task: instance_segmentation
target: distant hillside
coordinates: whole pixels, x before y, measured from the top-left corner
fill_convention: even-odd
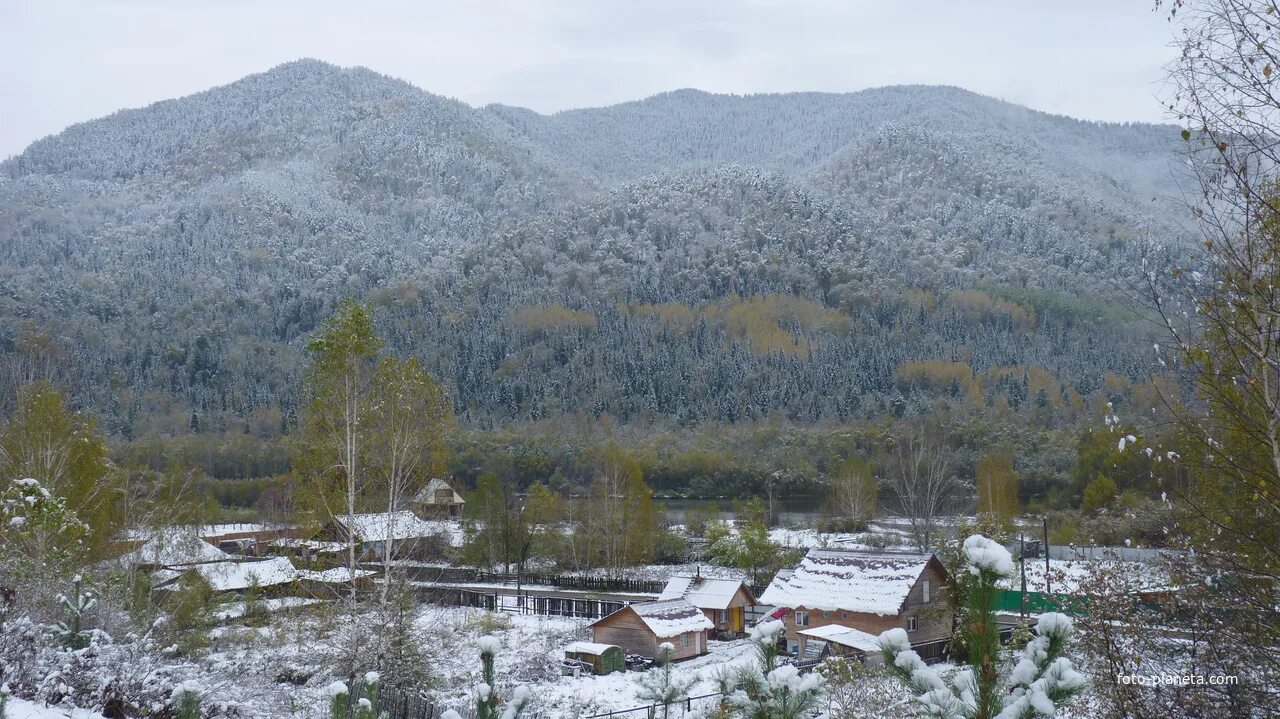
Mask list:
[[[1134,327],[1105,302],[1115,281],[1133,273],[1143,238],[1176,239],[1170,154],[1177,133],[1166,126],[1095,124],[1044,114],[948,87],[893,87],[843,95],[809,93],[734,97],[684,90],[607,108],[546,115],[500,105],[476,109],[375,73],[301,60],[214,90],[83,123],[37,143],[0,166],[0,348],[14,359],[29,350],[21,335],[39,330],[54,336],[62,375],[122,433],[169,429],[192,412],[232,418],[263,406],[294,407],[305,337],[345,295],[369,298],[394,348],[418,353],[449,384],[462,419],[484,426],[579,411],[658,421],[729,421],[781,412],[800,422],[927,407],[931,395],[958,387],[919,379],[902,365],[936,360],[966,366],[973,375],[1033,366],[1053,377],[1057,394],[1094,392],[1107,372],[1137,378],[1146,364]],[[1026,402],[1027,381],[996,378],[974,391]]]

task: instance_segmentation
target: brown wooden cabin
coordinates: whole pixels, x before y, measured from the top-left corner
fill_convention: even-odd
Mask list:
[[[629,605],[597,621],[590,625],[595,643],[621,646],[627,653],[654,659],[658,658],[660,645],[669,641],[674,648],[672,659],[680,660],[708,653],[708,633],[714,626],[703,612],[683,598]]]

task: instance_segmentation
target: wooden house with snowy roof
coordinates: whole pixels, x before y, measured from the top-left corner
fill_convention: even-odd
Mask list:
[[[669,643],[673,646],[673,661],[708,653],[708,634],[714,625],[701,610],[682,598],[628,605],[591,624],[593,643],[621,646],[627,653],[654,659],[658,657],[660,644]]]
[[[413,498],[413,507],[420,517],[435,519],[449,518],[453,519],[460,518],[465,508],[465,500],[448,482],[439,478],[432,478]]]
[[[401,511],[338,516],[323,528],[317,538],[345,543],[351,535],[356,542],[358,556],[363,559],[384,559],[388,550],[397,558],[420,558],[429,555],[440,542],[440,523],[423,520],[410,511]]]
[[[773,614],[784,622],[789,651],[814,659],[831,650],[830,643],[834,642],[858,655],[872,654],[866,639],[896,627],[906,630],[914,649],[926,660],[939,660],[952,633],[951,614],[939,594],[949,575],[935,555],[827,549],[811,549],[794,570],[779,572],[760,597],[761,603],[779,608]],[[832,625],[840,627],[815,634],[814,630]],[[837,635],[849,641],[843,644],[835,639]],[[856,630],[856,634],[840,630]]]
[[[713,624],[716,632],[735,634],[745,631],[745,612],[748,607],[754,606],[757,602],[749,586],[741,580],[697,576],[674,576],[669,579],[658,599],[663,600],[683,598],[702,611]]]

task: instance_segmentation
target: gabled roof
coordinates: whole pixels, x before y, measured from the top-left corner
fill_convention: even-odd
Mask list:
[[[414,501],[419,503],[428,504],[435,504],[435,494],[437,490],[448,490],[452,495],[451,503],[465,504],[465,500],[461,496],[453,487],[442,479],[438,478],[432,478],[415,497]]]
[[[437,526],[421,519],[408,510],[389,513],[371,513],[337,517],[336,521],[343,527],[350,530],[359,542],[370,542],[387,541],[389,537],[397,540],[422,538],[434,535],[437,530]]]
[[[156,572],[154,579],[160,584],[165,584],[188,572],[196,572],[216,591],[230,591],[247,589],[255,584],[263,588],[291,582],[297,580],[297,571],[287,557],[275,557],[270,559],[259,561],[222,561],[166,568]]]
[[[130,565],[160,565],[183,564],[229,560],[231,556],[203,540],[191,528],[179,526],[145,530],[134,530],[129,533],[129,537],[145,539],[141,546],[121,556],[120,561]]]
[[[816,609],[832,611],[840,610],[889,616],[900,613],[912,588],[931,561],[937,561],[933,554],[902,554],[845,550],[811,549],[790,575],[779,573],[760,597],[761,603],[780,607]]]
[[[878,652],[880,648],[876,636],[856,629],[837,624],[830,624],[814,628],[801,630],[799,634],[867,652]]]
[[[749,603],[754,603],[754,597],[742,581],[738,580],[703,577],[699,576],[672,576],[659,597],[660,601],[682,597],[700,609],[722,610],[727,609],[740,589],[746,592],[750,599]]]
[[[715,627],[701,610],[682,598],[629,605],[595,622],[591,626],[602,623],[621,612],[634,611],[655,636],[661,638],[675,637],[685,633],[710,629]]]

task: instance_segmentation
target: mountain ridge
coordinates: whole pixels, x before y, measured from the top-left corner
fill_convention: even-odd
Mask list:
[[[685,90],[613,106],[546,115],[494,105],[476,108],[374,72],[304,59],[208,91],[91,121],[39,142],[0,166],[0,354],[20,352],[20,327],[28,323],[52,335],[81,369],[73,380],[92,406],[129,408],[138,402],[239,415],[263,404],[294,407],[305,337],[344,296],[369,298],[398,351],[416,353],[447,383],[464,420],[497,423],[576,411],[609,412],[621,417],[679,414],[681,421],[730,421],[782,410],[810,420],[892,404],[895,364],[970,355],[976,372],[1023,364],[1044,366],[1081,391],[1092,391],[1103,372],[1137,376],[1141,351],[1069,350],[1071,340],[1128,336],[1130,329],[1072,316],[1066,309],[1107,295],[1111,273],[1134,272],[1145,236],[1173,232],[1150,196],[1170,191],[1164,174],[1174,133],[1156,125],[1100,125],[1027,110],[956,88],[901,86],[844,94],[804,93],[728,96]],[[633,317],[627,309],[704,318],[697,353],[662,347],[672,328]],[[639,382],[627,348],[664,366],[648,384]],[[841,323],[857,328],[874,347],[861,347]],[[687,385],[703,371],[720,378],[711,385]],[[1006,316],[1040,315],[1039,323],[1010,322]]]

